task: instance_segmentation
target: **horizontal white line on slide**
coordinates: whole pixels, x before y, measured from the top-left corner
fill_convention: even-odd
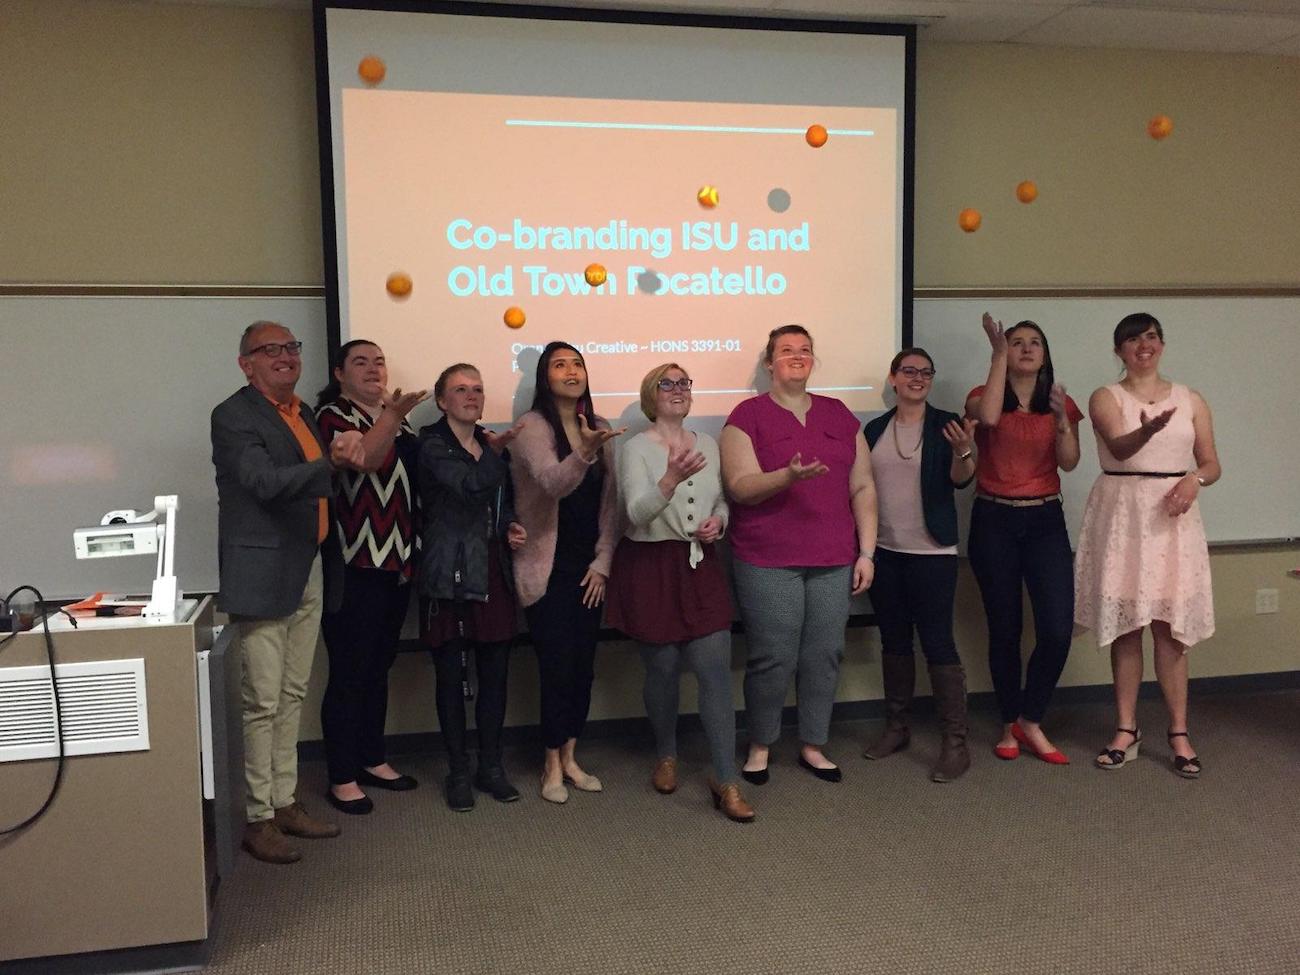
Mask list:
[[[506,119],[504,125],[519,127],[536,127],[691,132],[710,132],[715,133],[805,135],[806,129],[790,128],[737,126],[687,124],[612,122],[516,119]],[[870,137],[875,135],[874,130],[855,130],[827,129],[828,135]]]

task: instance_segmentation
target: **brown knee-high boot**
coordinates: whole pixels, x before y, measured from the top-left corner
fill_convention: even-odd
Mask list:
[[[907,722],[907,712],[914,694],[916,667],[913,655],[882,654],[881,658],[886,714],[886,725],[881,737],[863,751],[864,758],[881,759],[907,747],[910,741],[910,732]]]
[[[936,782],[947,782],[957,779],[969,769],[970,759],[967,744],[967,706],[965,676],[962,664],[930,665],[929,671],[942,731],[941,754],[929,777]]]

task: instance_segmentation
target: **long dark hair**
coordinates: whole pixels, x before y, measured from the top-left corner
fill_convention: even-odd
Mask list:
[[[569,350],[578,356],[585,366],[585,359],[577,348],[564,341],[552,341],[545,346],[540,356],[536,367],[534,396],[531,409],[544,417],[554,433],[557,457],[562,461],[573,451],[549,385],[549,363],[554,354],[561,350]],[[590,378],[578,402],[577,411],[586,417],[589,426],[594,428],[599,417],[595,414],[593,401],[590,392]],[[599,468],[603,471],[604,457],[602,451],[597,454]]]
[[[342,395],[341,384],[334,374],[335,370],[343,369],[350,351],[359,345],[367,345],[379,348],[376,342],[364,339],[354,339],[342,345],[330,362],[330,380],[317,394],[315,410],[319,411],[322,407],[339,399]]]
[[[1041,341],[1044,354],[1044,361],[1038,372],[1028,407],[1030,413],[1046,414],[1050,412],[1050,394],[1054,381],[1054,371],[1048,341],[1041,327],[1031,320],[1021,320],[1005,332],[1008,341],[1012,333],[1023,328],[1031,329],[1037,333]],[[1019,407],[1019,400],[1009,381],[1005,385],[1002,412],[1015,412]]]

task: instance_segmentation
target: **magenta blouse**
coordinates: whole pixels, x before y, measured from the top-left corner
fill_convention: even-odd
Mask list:
[[[770,472],[786,466],[797,451],[805,464],[818,460],[830,467],[827,474],[798,482],[758,505],[732,504],[729,534],[734,555],[752,565],[763,567],[834,566],[854,564],[857,554],[856,528],[851,508],[850,476],[860,433],[857,419],[845,405],[836,399],[814,395],[804,424],[765,393],[738,404],[725,422],[749,435],[761,470]]]

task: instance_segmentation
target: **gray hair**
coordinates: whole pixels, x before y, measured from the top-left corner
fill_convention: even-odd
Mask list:
[[[247,326],[240,337],[239,352],[240,356],[247,356],[250,350],[249,346],[251,337],[260,329],[268,327],[272,327],[285,328],[282,324],[278,322],[267,320],[258,320]]]

